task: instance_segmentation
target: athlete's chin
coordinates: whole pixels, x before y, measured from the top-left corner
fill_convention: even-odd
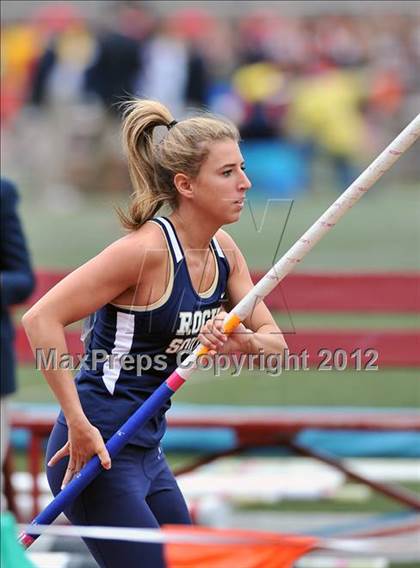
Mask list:
[[[236,222],[239,221],[242,211],[235,211],[233,212],[226,212],[225,219],[223,223],[224,224],[231,224]]]
[[[236,210],[229,210],[226,206],[226,210],[220,211],[220,210],[212,217],[216,224],[221,226],[234,223],[239,220],[241,215],[241,211]],[[209,212],[207,212],[207,218],[211,218]]]

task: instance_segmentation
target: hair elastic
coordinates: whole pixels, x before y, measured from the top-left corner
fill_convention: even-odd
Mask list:
[[[179,121],[174,120],[168,124],[167,125],[167,129],[169,130],[174,126],[179,123],[177,122]]]

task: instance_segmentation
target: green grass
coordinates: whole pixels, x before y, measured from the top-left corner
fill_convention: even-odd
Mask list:
[[[106,246],[124,234],[113,210],[113,205],[106,197],[100,198],[96,197],[91,199],[85,199],[82,206],[76,210],[55,210],[51,211],[46,203],[37,204],[28,199],[27,201],[23,200],[22,213],[29,244],[35,266],[45,268],[73,268],[85,262],[97,254]]]
[[[328,330],[332,329],[349,330],[372,330],[389,329],[420,330],[420,315],[415,313],[375,313],[345,312],[323,313],[316,312],[312,313],[290,312],[292,313],[275,313],[275,318],[280,328],[284,331],[311,329],[323,329]]]
[[[284,372],[279,376],[272,376],[260,371],[243,371],[239,377],[231,376],[227,371],[219,377],[213,377],[212,372],[197,371],[189,381],[174,395],[174,402],[184,402],[202,404],[220,404],[286,406],[305,405],[330,407],[337,406],[386,407],[412,407],[420,405],[420,385],[418,369],[384,369],[376,371],[361,371],[349,370],[341,372],[335,371],[294,371]],[[30,367],[19,367],[18,372],[19,389],[12,400],[23,402],[53,402],[54,398],[41,373]]]
[[[358,501],[349,499],[348,501],[340,500],[334,497],[330,498],[320,499],[315,502],[298,500],[287,500],[271,504],[249,503],[241,505],[241,508],[245,510],[259,510],[289,512],[318,512],[331,513],[348,512],[350,503],[352,513],[359,513],[370,512],[374,513],[389,512],[396,512],[406,510],[405,506],[387,497],[372,490],[370,490],[369,496],[365,499]],[[399,487],[404,488],[420,496],[420,483],[412,482],[400,483]]]
[[[226,374],[218,378],[209,377],[209,373],[200,372],[175,395],[175,400],[186,402],[207,404],[274,405],[284,406],[295,405],[343,406],[410,407],[420,404],[420,383],[418,379],[418,369],[396,369],[369,372],[345,371],[346,372],[331,371],[323,372],[314,370],[297,372],[293,371],[286,372],[280,376],[270,376],[262,372],[242,372],[240,377],[234,377]],[[201,377],[208,379],[203,381]]]
[[[419,568],[419,564],[416,562],[417,563],[412,563],[396,564],[394,563],[390,564],[390,568]]]

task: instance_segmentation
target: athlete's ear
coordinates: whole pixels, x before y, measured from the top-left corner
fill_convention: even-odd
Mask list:
[[[177,173],[174,177],[174,184],[179,194],[188,199],[191,199],[193,196],[193,191],[189,176],[182,173]]]

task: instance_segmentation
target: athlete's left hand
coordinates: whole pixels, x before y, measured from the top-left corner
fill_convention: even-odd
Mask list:
[[[201,343],[209,349],[208,354],[213,355],[219,352],[225,353],[242,352],[246,353],[251,352],[251,344],[253,331],[247,328],[241,323],[238,325],[232,333],[228,335],[223,332],[223,324],[226,314],[222,309],[213,319],[208,321],[201,329],[198,337]]]

